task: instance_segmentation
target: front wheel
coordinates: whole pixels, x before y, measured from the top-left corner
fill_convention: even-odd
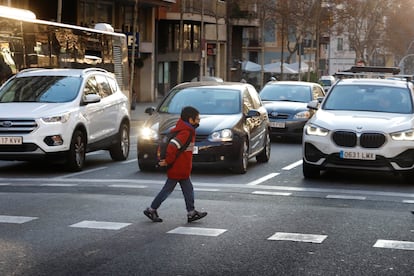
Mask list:
[[[315,179],[313,178],[318,178],[320,175],[320,169],[316,166],[306,163],[304,159],[302,163],[303,173],[304,178]]]
[[[265,140],[265,145],[263,149],[256,157],[257,162],[264,163],[269,161],[271,153],[271,140],[269,135],[267,132]]]
[[[82,170],[85,162],[86,150],[86,140],[85,135],[82,131],[78,130],[76,130],[73,134],[70,145],[70,148],[67,154],[66,164],[67,170],[76,172]]]
[[[130,130],[129,125],[127,122],[123,122],[120,127],[119,130],[117,140],[115,144],[111,146],[110,150],[109,150],[111,158],[115,161],[123,161],[127,159],[129,154],[130,144]]]
[[[242,146],[240,150],[240,154],[238,159],[236,162],[235,166],[233,167],[233,171],[236,173],[240,174],[244,174],[247,172],[248,160],[248,145],[246,139],[243,139],[242,144]]]

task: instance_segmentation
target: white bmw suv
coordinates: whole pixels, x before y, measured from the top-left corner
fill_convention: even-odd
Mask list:
[[[314,178],[319,176],[321,170],[336,169],[351,169],[390,172],[402,174],[408,180],[414,176],[414,123],[413,84],[409,81],[377,79],[344,79],[337,82],[331,89],[320,105],[317,101],[309,102],[308,107],[318,110],[305,126],[303,134],[303,174],[305,178]]]
[[[113,75],[105,70],[96,68],[86,69],[27,69],[20,72],[6,82],[0,89],[0,160],[20,160],[27,161],[40,159],[55,160],[63,160],[70,171],[81,171],[84,165],[86,153],[95,150],[109,150],[111,158],[115,160],[124,160],[128,157],[130,142],[129,138],[130,120],[128,98],[122,93]]]

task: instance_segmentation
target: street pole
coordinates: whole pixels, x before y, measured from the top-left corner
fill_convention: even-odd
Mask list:
[[[180,3],[180,14],[179,33],[179,50],[178,65],[177,80],[177,84],[181,83],[183,78],[183,40],[184,36],[183,33],[184,29],[183,24],[183,16],[185,5],[185,0],[181,0]]]

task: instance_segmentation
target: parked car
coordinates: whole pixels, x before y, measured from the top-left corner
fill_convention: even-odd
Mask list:
[[[337,82],[332,88],[313,117],[305,125],[303,135],[303,174],[305,178],[314,178],[319,176],[321,170],[335,169],[377,171],[397,173],[403,174],[408,179],[412,181],[414,174],[414,117],[413,86],[411,82],[397,80],[369,79],[344,79]],[[318,109],[317,100],[309,103],[308,108]]]
[[[323,88],[326,93],[335,82],[336,80],[334,76],[329,76],[330,75],[326,76],[321,76],[319,80],[319,82],[323,87]]]
[[[191,82],[178,85],[171,90],[160,103],[157,108],[150,107],[145,110],[150,116],[144,124],[139,136],[137,145],[138,153],[138,164],[141,171],[154,170],[158,162],[156,153],[159,141],[176,123],[184,106],[193,106],[199,110],[201,119],[200,124],[196,131],[196,141],[193,159],[195,165],[215,166],[229,168],[235,172],[243,174],[247,171],[248,160],[255,157],[258,162],[265,162],[269,160],[271,147],[269,133],[267,112],[261,102],[257,92],[252,85],[245,83],[207,82]]]
[[[130,141],[129,142],[130,119],[128,98],[121,91],[114,76],[103,69],[91,68],[87,69],[29,69],[21,71],[7,81],[0,89],[0,160],[32,160],[43,159],[64,161],[68,169],[72,171],[81,171],[84,165],[86,152],[98,150],[108,150],[113,160],[124,160],[128,157]]]
[[[259,94],[264,105],[267,110],[269,119],[270,133],[272,137],[291,137],[297,139],[302,139],[303,128],[308,119],[313,115],[314,110],[308,108],[307,105],[310,100],[321,100],[325,95],[323,88],[319,84],[315,83],[298,81],[269,81],[262,89]]]

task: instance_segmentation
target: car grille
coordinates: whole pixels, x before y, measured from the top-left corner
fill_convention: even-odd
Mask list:
[[[17,152],[15,153],[22,152],[33,152],[37,150],[38,149],[37,145],[30,143],[26,144],[18,145],[0,145],[0,152]]]
[[[364,148],[379,148],[387,141],[384,135],[380,133],[363,133],[358,137],[356,133],[352,132],[344,131],[337,131],[333,133],[333,140],[336,145],[344,147],[355,147],[359,143],[360,146]]]
[[[0,119],[0,135],[9,134],[25,134],[30,133],[37,128],[37,124],[35,120],[27,119]]]
[[[196,142],[201,142],[207,139],[208,137],[208,135],[196,135]]]
[[[272,112],[268,114],[268,117],[274,119],[287,119],[289,118],[289,114],[285,114],[275,113]]]

